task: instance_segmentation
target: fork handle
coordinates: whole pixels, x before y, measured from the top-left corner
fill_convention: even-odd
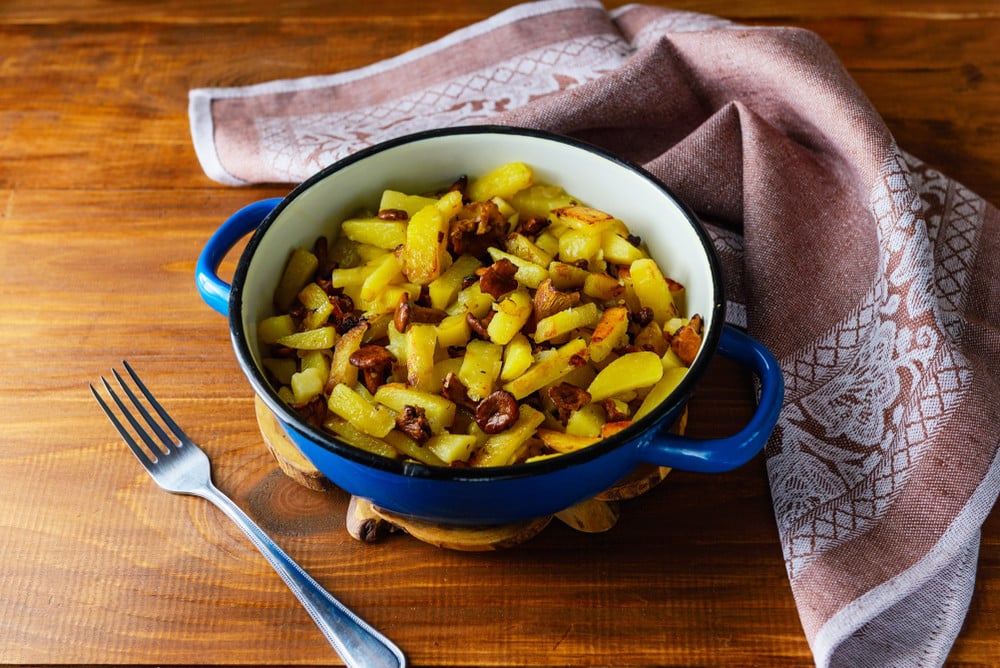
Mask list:
[[[293,592],[348,667],[353,668],[384,666],[403,668],[406,664],[405,657],[400,649],[345,606],[328,592],[291,558],[237,505],[210,483],[193,493],[211,502],[221,510],[242,530]]]

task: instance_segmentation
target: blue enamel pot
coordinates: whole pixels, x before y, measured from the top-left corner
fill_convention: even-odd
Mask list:
[[[232,343],[239,363],[256,394],[264,401],[305,456],[334,484],[387,510],[430,521],[464,525],[498,524],[555,513],[609,488],[642,463],[704,473],[724,472],[743,465],[760,451],[776,423],[783,397],[782,370],[765,346],[726,324],[719,264],[709,239],[691,212],[648,172],[590,145],[544,132],[506,127],[476,126],[430,131],[398,138],[356,153],[317,173],[283,198],[258,201],[234,213],[208,241],[196,266],[198,292],[210,307],[228,317]],[[278,397],[261,366],[261,350],[256,337],[257,322],[273,313],[272,294],[291,248],[311,246],[320,234],[330,235],[338,222],[360,208],[376,208],[379,194],[386,188],[420,193],[451,184],[457,176],[481,174],[510,160],[530,164],[539,180],[560,185],[590,206],[611,212],[642,238],[659,265],[686,287],[687,313],[700,313],[704,320],[703,346],[684,379],[659,407],[623,431],[581,451],[527,464],[489,468],[444,468],[385,458],[354,447],[323,430],[309,425]],[[715,353],[734,359],[753,370],[760,382],[760,402],[748,424],[733,436],[717,439],[697,439],[667,433]],[[252,232],[230,284],[219,277],[218,268],[227,251]]]

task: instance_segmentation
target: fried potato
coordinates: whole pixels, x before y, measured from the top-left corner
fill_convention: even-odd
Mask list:
[[[311,252],[302,248],[295,248],[291,253],[280,279],[274,294],[274,301],[276,308],[280,311],[287,311],[292,304],[300,290],[311,280],[318,267],[318,258]]]
[[[441,434],[451,427],[454,421],[457,407],[455,403],[437,393],[415,389],[404,383],[394,382],[381,385],[374,395],[375,401],[388,407],[398,413],[402,411],[405,406],[417,406],[424,410],[433,434]]]
[[[422,285],[428,284],[440,275],[444,268],[445,241],[448,230],[448,223],[437,204],[432,204],[420,209],[410,220],[406,229],[406,236],[400,256],[402,271],[410,281]]]
[[[469,276],[473,275],[477,269],[481,266],[481,262],[475,257],[468,255],[461,255],[437,278],[428,285],[428,293],[431,307],[438,309],[445,309],[452,304],[456,296],[462,288],[462,282]]]
[[[469,398],[475,401],[480,401],[492,392],[501,372],[503,347],[490,341],[472,340],[468,344],[458,376],[467,389]]]
[[[590,359],[596,363],[602,362],[610,354],[612,350],[620,346],[628,333],[629,320],[628,315],[628,309],[622,306],[616,306],[605,310],[597,324],[592,335],[588,346]]]
[[[551,355],[536,363],[520,376],[504,384],[503,389],[511,393],[515,398],[520,400],[545,386],[555,382],[572,371],[576,367],[586,362],[586,355],[587,345],[583,338],[575,338],[562,346]]]
[[[333,387],[328,400],[328,407],[331,412],[343,418],[361,432],[377,437],[382,437],[389,433],[395,426],[395,418],[391,412],[371,403],[357,392],[344,384],[339,384]]]
[[[535,342],[542,342],[556,339],[562,336],[571,334],[579,329],[589,327],[600,320],[601,314],[596,304],[588,302],[576,307],[571,307],[540,320],[537,324],[534,336]]]
[[[633,262],[630,267],[630,275],[636,295],[641,305],[652,309],[656,321],[662,325],[672,318],[678,315],[667,281],[659,268],[653,260],[648,258],[643,258]]]
[[[349,239],[357,243],[370,245],[380,249],[393,249],[405,242],[407,225],[403,222],[382,220],[377,218],[350,219],[343,222],[341,226],[341,232]]]
[[[510,342],[520,331],[532,314],[532,298],[525,289],[519,288],[505,296],[493,305],[494,315],[490,321],[487,330],[491,341],[500,345],[504,345]]]
[[[479,466],[501,466],[515,463],[521,450],[525,448],[528,440],[534,435],[537,428],[544,422],[545,416],[540,412],[524,404],[520,409],[520,416],[512,427],[498,434],[490,436],[477,452],[475,464]]]
[[[503,165],[471,181],[467,193],[469,199],[473,201],[484,201],[498,196],[507,200],[511,199],[515,194],[531,186],[534,180],[533,173],[530,167],[521,162],[512,162]]]
[[[654,353],[646,351],[639,351],[626,354],[614,360],[600,371],[587,389],[591,396],[591,400],[595,402],[625,394],[635,389],[650,387],[659,381],[664,373],[660,358]]]

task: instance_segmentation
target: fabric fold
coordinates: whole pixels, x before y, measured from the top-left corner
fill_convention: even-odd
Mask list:
[[[784,370],[787,395],[777,429],[765,449],[769,483],[789,580],[817,666],[942,665],[965,617],[974,584],[980,529],[1000,490],[1000,313],[1000,215],[996,207],[898,147],[888,128],[829,47],[815,34],[799,29],[743,26],[712,16],[634,4],[607,13],[597,1],[548,0],[517,6],[406,54],[355,71],[233,88],[192,90],[188,101],[193,140],[205,174],[223,183],[297,182],[360,148],[420,129],[490,122],[543,129],[582,138],[644,166],[693,208],[711,235],[724,267],[730,317],[773,350]]]

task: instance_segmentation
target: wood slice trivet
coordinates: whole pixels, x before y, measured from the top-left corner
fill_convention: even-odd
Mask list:
[[[307,459],[290,439],[276,417],[259,396],[255,396],[255,408],[256,418],[265,444],[276,460],[281,470],[293,480],[314,491],[326,491],[332,488],[332,483]]]
[[[345,522],[350,535],[363,542],[378,542],[391,533],[402,531],[421,541],[444,548],[463,551],[485,551],[506,548],[525,542],[539,533],[555,518],[578,531],[592,533],[607,531],[615,525],[620,515],[619,502],[638,496],[656,487],[669,474],[670,468],[644,464],[603,493],[552,515],[519,522],[475,527],[439,524],[404,516],[377,507],[364,499],[352,496]],[[263,440],[283,472],[293,480],[314,491],[330,491],[334,486],[301,452],[289,438],[278,420],[259,397],[255,397],[255,412]],[[680,434],[685,432],[688,414],[686,408],[670,431]]]

